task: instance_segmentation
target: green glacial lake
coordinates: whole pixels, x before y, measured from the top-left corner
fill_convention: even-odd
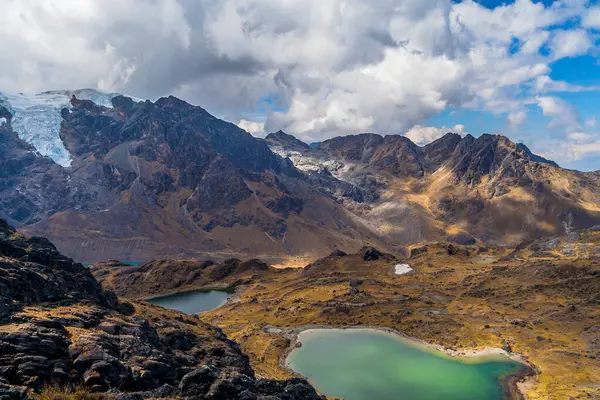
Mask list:
[[[221,306],[233,295],[233,291],[215,290],[194,290],[148,299],[147,301],[165,308],[177,310],[189,314],[194,314],[206,312]]]
[[[121,263],[126,266],[136,266],[142,264],[142,262],[138,261],[125,261]],[[88,267],[94,265],[93,263],[84,263],[83,265],[86,267]]]
[[[288,367],[304,376],[323,394],[347,400],[501,400],[506,399],[502,385],[503,379],[525,369],[523,365],[502,356],[463,359],[450,357],[441,352],[385,332],[365,329],[331,330],[320,329],[301,332],[299,337],[302,347],[294,350],[287,359]]]

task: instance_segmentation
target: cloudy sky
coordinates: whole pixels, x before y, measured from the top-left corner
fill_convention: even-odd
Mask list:
[[[282,129],[308,142],[354,133],[404,134],[421,145],[449,131],[474,134],[502,133],[569,168],[600,170],[600,5],[597,1],[581,0],[537,1],[447,0],[0,0],[0,92],[24,92],[91,87],[153,100],[161,96],[173,94],[237,124],[256,135]]]

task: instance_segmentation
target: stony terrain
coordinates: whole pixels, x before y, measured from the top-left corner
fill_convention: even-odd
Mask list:
[[[257,379],[246,354],[219,329],[208,324],[196,316],[190,316],[162,309],[143,302],[122,302],[112,292],[104,290],[85,267],[61,255],[50,242],[42,238],[27,238],[17,233],[4,222],[0,220],[0,299],[2,306],[0,330],[0,397],[7,399],[20,399],[42,395],[50,390],[56,392],[77,386],[79,391],[98,393],[97,398],[136,399],[147,398],[242,399],[264,399],[299,400],[320,398],[307,382],[298,378],[282,381]]]
[[[282,378],[293,376],[281,365],[281,357],[288,351],[292,338],[279,328],[294,328],[313,325],[324,326],[368,326],[388,328],[460,353],[487,347],[496,347],[523,355],[539,373],[520,388],[531,399],[587,399],[600,397],[600,329],[600,227],[587,230],[524,244],[516,249],[437,243],[411,248],[408,258],[386,254],[367,248],[360,253],[347,255],[338,251],[301,269],[273,270],[261,268],[259,273],[226,276],[218,281],[219,285],[237,286],[239,293],[224,306],[202,315],[239,342],[260,375]],[[410,274],[398,276],[393,273],[395,263],[406,263],[416,270]],[[119,293],[143,296],[137,288],[120,286]],[[177,267],[175,263],[168,266],[168,271],[187,270],[191,265]],[[135,281],[152,288],[150,275]],[[205,288],[215,284],[206,278],[196,282]],[[174,291],[171,285],[164,292]]]

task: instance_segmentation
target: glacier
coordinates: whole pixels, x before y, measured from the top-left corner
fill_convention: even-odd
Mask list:
[[[64,108],[71,109],[70,101],[73,95],[78,99],[91,101],[100,106],[112,108],[112,98],[122,95],[118,93],[106,93],[93,89],[81,89],[77,90],[50,91],[34,94],[10,94],[0,92],[0,105],[7,109],[12,115],[11,127],[21,139],[30,144],[42,155],[50,158],[56,163],[64,167],[70,167],[72,162],[72,156],[66,148],[60,137],[60,132],[62,119],[61,112]],[[140,100],[133,97],[134,101]]]
[[[279,155],[283,158],[289,158],[297,169],[307,173],[318,173],[325,169],[327,169],[332,175],[341,180],[343,180],[345,174],[351,169],[351,165],[342,162],[338,160],[327,160],[302,153],[298,151],[285,149],[284,147],[276,145],[269,145],[271,151]]]

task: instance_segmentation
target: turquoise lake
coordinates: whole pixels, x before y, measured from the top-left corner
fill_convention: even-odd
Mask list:
[[[302,332],[299,337],[302,346],[291,353],[287,361],[290,368],[304,376],[323,394],[347,400],[505,400],[502,384],[503,379],[525,369],[523,365],[502,356],[463,359],[451,357],[441,352],[386,332],[364,329],[321,329]]]
[[[148,299],[147,301],[165,308],[177,310],[189,314],[194,314],[206,312],[219,307],[225,303],[229,297],[233,295],[233,291],[209,290],[194,290]]]
[[[137,261],[126,261],[121,263],[124,265],[129,266],[136,266],[142,263],[143,262]],[[88,267],[95,264],[91,263],[86,263],[82,265],[86,266],[84,267]]]

